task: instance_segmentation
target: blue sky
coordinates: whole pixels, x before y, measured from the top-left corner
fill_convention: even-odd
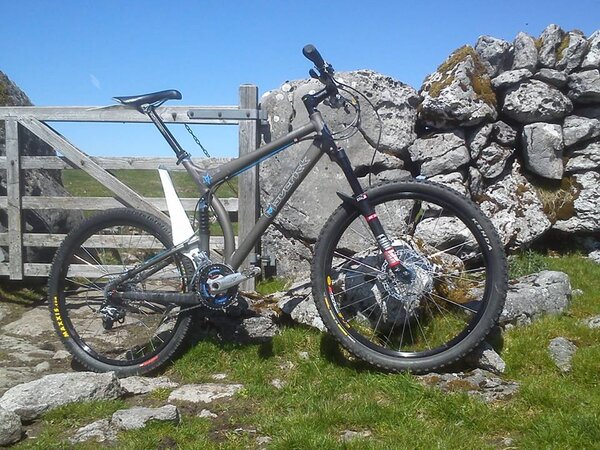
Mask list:
[[[0,28],[0,68],[25,91],[36,105],[105,105],[111,103],[111,97],[175,88],[183,93],[182,105],[232,105],[237,103],[238,86],[243,83],[257,84],[261,93],[279,86],[286,80],[305,78],[310,64],[301,54],[302,45],[313,42],[338,71],[369,68],[391,76],[418,89],[424,77],[433,71],[455,49],[465,44],[474,44],[481,34],[512,40],[520,30],[537,37],[549,23],[556,23],[566,30],[581,29],[587,36],[600,27],[600,0],[556,1],[404,1],[372,2],[349,0],[287,2],[281,1],[83,1],[3,0],[2,5],[3,24]],[[58,127],[64,134],[85,151],[98,155],[169,155],[169,149],[151,125],[91,125],[71,124]],[[233,156],[237,151],[237,127],[195,126],[195,131],[214,156]],[[178,126],[175,131],[189,151],[200,156],[200,151]]]

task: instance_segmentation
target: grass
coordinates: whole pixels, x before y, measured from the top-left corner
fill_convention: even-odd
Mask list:
[[[143,196],[150,197],[158,197],[163,196],[162,186],[157,170],[114,170],[110,172],[128,186]],[[101,196],[110,196],[113,194],[109,190],[85,172],[80,170],[64,170],[62,173],[63,185],[74,196],[94,197]],[[169,172],[179,196],[183,198],[193,198],[198,197],[198,191],[196,185],[186,172]],[[237,197],[237,179],[230,180],[231,186],[227,183],[223,184],[217,191],[217,195],[222,198],[233,197]]]
[[[157,170],[114,170],[110,172],[125,184],[144,197],[162,197],[164,193]],[[62,175],[63,185],[71,195],[85,197],[97,197],[112,196],[112,192],[82,170],[63,170]],[[196,185],[186,172],[169,172],[176,190],[180,198],[198,198],[198,191]],[[220,198],[237,197],[238,179],[233,179],[217,188],[216,195]],[[224,234],[217,223],[211,223],[211,235],[220,235]],[[238,222],[233,222],[234,235],[238,233]],[[191,218],[193,213],[189,213]]]
[[[583,319],[600,313],[600,266],[576,254],[557,258],[527,252],[511,260],[511,272],[521,274],[545,268],[568,272],[573,287],[584,292],[574,298],[567,314],[545,317],[526,327],[513,328],[504,333],[502,355],[508,368],[504,378],[520,382],[521,390],[510,400],[489,405],[460,392],[448,394],[421,385],[412,375],[382,373],[348,357],[330,337],[305,327],[286,327],[270,342],[257,345],[219,344],[210,340],[202,341],[188,350],[164,374],[184,383],[213,382],[211,374],[227,373],[227,382],[244,383],[244,390],[232,399],[209,405],[209,409],[219,416],[215,419],[196,418],[195,410],[185,409],[181,425],[153,424],[143,430],[120,433],[116,447],[130,449],[161,448],[226,449],[257,448],[256,436],[270,436],[269,449],[295,449],[486,448],[597,448],[600,439],[600,330],[592,330],[581,324]],[[70,448],[65,439],[78,427],[102,417],[110,417],[113,411],[124,406],[121,402],[95,403],[60,408],[43,416],[38,439],[26,439],[17,448]],[[548,356],[547,347],[550,339],[564,335],[578,345],[571,373],[561,374]],[[368,431],[372,435],[347,442],[341,440],[343,430]],[[148,398],[154,404],[167,396],[166,390]],[[279,389],[270,384],[273,379],[280,379],[284,386]]]

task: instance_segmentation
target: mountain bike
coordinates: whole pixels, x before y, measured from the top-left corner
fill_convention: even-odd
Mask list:
[[[108,210],[87,219],[69,233],[55,255],[49,280],[49,305],[55,328],[72,357],[93,371],[114,371],[120,376],[149,373],[167,363],[182,345],[198,313],[225,312],[239,301],[239,284],[261,272],[257,267],[241,265],[295,190],[323,155],[327,155],[345,173],[350,193],[338,192],[340,203],[327,220],[315,244],[311,271],[313,300],[328,331],[353,355],[386,371],[430,372],[454,363],[478,346],[494,325],[503,307],[507,286],[506,264],[503,247],[493,226],[473,202],[447,187],[418,179],[363,188],[344,149],[340,147],[318,108],[320,104],[347,105],[342,83],[336,80],[334,70],[311,44],[303,48],[303,53],[314,65],[309,74],[323,84],[322,88],[301,98],[310,118],[307,123],[247,154],[208,171],[197,167],[167,128],[155,110],[167,100],[182,98],[176,89],[115,99],[148,115],[200,190],[194,228],[182,207],[166,170],[159,168],[169,212],[171,225],[146,212],[124,208]],[[247,236],[237,247],[229,215],[214,191],[224,182],[306,138],[313,140],[275,197],[264,205],[263,213]],[[217,251],[212,244],[216,226],[225,244]]]

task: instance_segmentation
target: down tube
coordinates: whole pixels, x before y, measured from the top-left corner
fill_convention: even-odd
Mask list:
[[[313,142],[307,150],[292,173],[275,198],[271,199],[264,212],[257,222],[232,256],[231,261],[232,266],[236,271],[254,247],[255,244],[260,238],[284,205],[319,160],[323,153],[319,146]]]

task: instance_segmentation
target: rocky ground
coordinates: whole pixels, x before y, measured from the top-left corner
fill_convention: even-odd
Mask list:
[[[144,427],[149,420],[179,421],[182,414],[192,414],[209,418],[217,418],[210,408],[212,401],[226,401],[244,387],[238,380],[230,380],[222,374],[213,374],[214,383],[182,385],[165,377],[149,378],[134,377],[118,380],[111,374],[80,373],[55,335],[46,306],[43,302],[30,304],[2,302],[0,307],[0,445],[12,443],[36,434],[36,420],[45,412],[60,405],[76,401],[122,398],[131,399],[131,407],[115,412],[111,417],[88,424],[67,438],[73,443],[92,439],[101,442],[113,441],[120,430]],[[277,332],[279,324],[284,317],[321,329],[322,325],[305,286],[300,284],[283,293],[279,293],[269,299],[247,299],[251,307],[236,318],[214,320],[215,331],[224,338],[251,342],[271,339]],[[568,276],[560,272],[544,271],[512,281],[499,325],[505,328],[527,324],[544,314],[558,314],[568,307],[572,294]],[[484,343],[457,372],[425,375],[418,378],[424,385],[435,386],[444,391],[462,390],[488,403],[509,398],[520,389],[518,384],[502,378],[505,367],[504,361],[490,343]],[[559,337],[548,343],[548,353],[562,372],[570,371],[570,361],[577,349],[576,345],[565,338]],[[159,405],[148,396],[155,389],[167,389],[171,391],[166,400]],[[591,317],[585,322],[590,328],[599,327],[599,317]],[[257,435],[257,447],[267,444],[270,437]],[[276,300],[281,314],[276,314],[267,306]],[[276,387],[277,379],[272,384]]]

